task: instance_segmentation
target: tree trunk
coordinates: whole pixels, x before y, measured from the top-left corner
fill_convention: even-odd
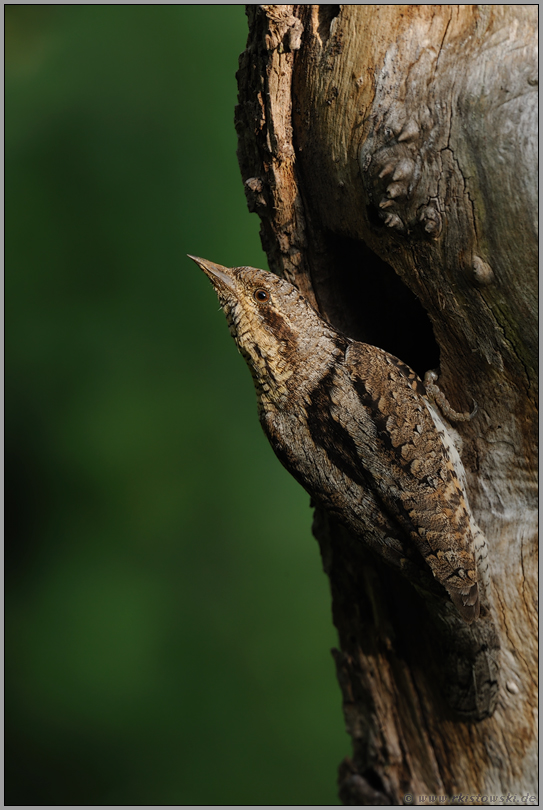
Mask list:
[[[387,350],[423,374],[439,365],[439,385],[456,411],[469,411],[476,400],[477,416],[451,428],[466,468],[469,503],[487,539],[489,574],[484,590],[482,617],[472,625],[444,624],[421,600],[415,588],[373,558],[352,558],[343,531],[327,515],[317,511],[314,526],[330,581],[341,651],[335,653],[347,728],[353,742],[353,757],[340,765],[340,796],[345,804],[383,805],[446,803],[481,804],[485,795],[499,803],[534,803],[537,771],[534,714],[536,703],[536,323],[537,259],[536,212],[537,87],[535,49],[538,7],[530,5],[248,5],[249,37],[238,75],[240,103],[236,112],[240,164],[250,209],[260,214],[262,240],[272,270],[294,282],[334,326],[349,336]]]

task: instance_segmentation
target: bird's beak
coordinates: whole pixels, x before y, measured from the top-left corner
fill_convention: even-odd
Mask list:
[[[235,289],[235,285],[234,281],[229,274],[229,269],[225,267],[201,258],[187,254],[204,272],[211,281],[214,287],[220,289],[221,286],[225,286],[232,291]]]

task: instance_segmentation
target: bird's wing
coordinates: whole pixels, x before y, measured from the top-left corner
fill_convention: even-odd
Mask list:
[[[372,480],[372,487],[379,495],[385,508],[409,535],[437,578],[467,613],[478,613],[477,573],[473,544],[472,518],[462,483],[461,462],[451,441],[437,430],[426,401],[422,383],[415,373],[396,358],[377,348],[353,342],[347,351],[345,369],[349,376],[357,401],[353,401],[350,408],[334,408],[332,414],[355,440],[360,465]],[[373,432],[368,426],[372,422]]]

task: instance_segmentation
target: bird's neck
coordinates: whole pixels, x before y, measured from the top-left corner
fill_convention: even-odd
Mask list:
[[[346,349],[349,343],[348,339],[327,330],[316,336],[312,342],[309,335],[303,337],[305,351],[300,351],[301,339],[298,344],[296,355],[288,351],[288,346],[284,346],[281,352],[273,357],[273,362],[269,362],[266,357],[260,358],[258,365],[250,364],[259,404],[259,413],[288,412],[301,412],[311,402],[313,393],[333,367],[337,371],[344,361]]]

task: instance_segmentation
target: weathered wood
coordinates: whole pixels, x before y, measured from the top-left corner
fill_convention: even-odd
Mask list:
[[[469,411],[476,400],[478,416],[455,427],[468,477],[469,499],[489,546],[490,583],[484,620],[471,635],[451,640],[432,624],[413,588],[370,558],[353,561],[340,529],[323,514],[316,514],[315,528],[332,588],[334,617],[342,649],[336,656],[347,727],[353,739],[353,757],[340,769],[340,795],[346,804],[403,804],[404,796],[455,795],[534,795],[537,775],[534,711],[536,706],[536,575],[537,219],[536,155],[537,109],[535,44],[536,6],[372,5],[317,6],[265,5],[248,7],[250,34],[238,75],[240,102],[236,112],[240,165],[250,207],[262,218],[262,240],[272,269],[297,285],[332,323],[347,334],[391,351],[421,374],[439,363],[439,385],[457,411]],[[455,646],[499,669],[499,690],[493,715],[477,722],[462,720],[447,707],[443,696],[467,674],[449,671],[461,661]],[[483,638],[490,620],[498,635]]]

